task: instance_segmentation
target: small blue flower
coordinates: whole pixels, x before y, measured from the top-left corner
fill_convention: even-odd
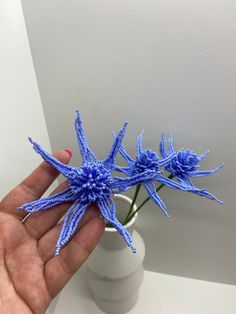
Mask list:
[[[135,177],[139,174],[143,174],[143,180],[139,182],[144,186],[151,199],[159,206],[162,212],[168,217],[170,217],[166,209],[166,206],[158,194],[157,194],[154,182],[158,182],[164,184],[169,187],[173,189],[177,189],[181,190],[186,191],[186,187],[181,184],[162,175],[163,171],[161,167],[169,163],[174,154],[167,156],[161,160],[159,158],[156,152],[148,149],[143,151],[142,144],[143,133],[142,131],[137,140],[137,154],[134,160],[126,151],[122,144],[119,149],[120,153],[127,162],[128,163],[128,167],[115,166],[115,170],[125,173],[128,176],[132,178],[133,175]]]
[[[207,151],[203,154],[199,155],[188,149],[180,149],[177,153],[174,149],[172,135],[170,134],[168,141],[168,154],[165,150],[165,143],[164,136],[162,133],[162,137],[160,143],[160,152],[163,158],[167,158],[170,156],[172,156],[169,162],[165,167],[165,170],[172,174],[181,184],[185,185],[188,192],[192,192],[200,196],[204,196],[212,200],[214,200],[222,204],[223,202],[219,200],[205,189],[200,189],[195,186],[192,182],[190,178],[206,176],[210,175],[216,172],[221,169],[225,165],[223,164],[216,168],[211,170],[198,170],[200,162],[205,158],[209,151]]]
[[[59,255],[60,250],[70,239],[75,232],[79,222],[89,205],[96,203],[104,219],[114,227],[123,237],[129,247],[135,252],[136,250],[132,244],[132,238],[129,232],[123,226],[116,217],[116,212],[115,205],[112,199],[112,193],[118,193],[143,180],[143,175],[139,174],[130,178],[121,178],[112,176],[112,172],[115,167],[115,158],[120,148],[121,144],[127,126],[126,122],[114,140],[111,150],[104,160],[97,160],[94,154],[89,147],[85,136],[79,112],[77,112],[77,117],[75,120],[75,127],[77,135],[77,139],[82,159],[82,163],[81,167],[74,167],[64,164],[48,153],[38,144],[30,138],[28,139],[33,145],[34,150],[49,164],[57,169],[61,174],[67,178],[69,185],[66,189],[56,194],[28,203],[24,204],[17,209],[24,210],[30,213],[34,213],[68,201],[73,201],[73,205],[68,210],[64,218],[64,222],[59,235],[55,251],[55,255]]]

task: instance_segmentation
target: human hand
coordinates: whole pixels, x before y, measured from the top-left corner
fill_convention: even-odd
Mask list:
[[[17,207],[24,203],[40,198],[56,178],[59,173],[53,168],[44,162],[37,168],[5,197],[0,203],[0,313],[8,314],[26,314],[30,313],[41,314],[45,312],[52,299],[59,293],[72,276],[80,267],[85,261],[96,245],[103,233],[105,225],[103,219],[99,218],[99,211],[96,206],[91,206],[81,220],[75,234],[69,243],[61,251],[59,256],[54,257],[54,252],[57,239],[62,223],[57,224],[60,219],[71,204],[70,202],[27,216],[27,213],[15,210]],[[67,164],[70,159],[70,154],[66,151],[61,151],[53,155],[60,161]],[[65,188],[66,182],[64,182],[53,191],[54,194]]]

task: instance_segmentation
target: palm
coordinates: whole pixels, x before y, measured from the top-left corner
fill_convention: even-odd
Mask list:
[[[42,164],[39,168],[20,185],[13,190],[9,195],[4,198],[0,204],[0,287],[0,312],[7,313],[44,313],[50,302],[64,286],[74,273],[86,259],[95,246],[101,236],[104,229],[104,222],[98,218],[98,212],[96,208],[91,208],[81,221],[76,234],[69,244],[62,250],[60,256],[54,257],[54,250],[61,223],[57,224],[70,204],[64,204],[43,212],[27,217],[23,223],[22,222],[26,215],[24,212],[16,212],[16,206],[21,204],[24,197],[27,193],[27,201],[34,199],[37,193],[42,195],[44,191],[56,176],[58,174],[49,166]],[[28,180],[32,180],[32,176],[39,177],[42,169],[47,169],[48,177],[43,187],[35,192],[25,193],[30,185]],[[63,187],[58,187],[55,192],[56,192]]]
[[[3,270],[9,277],[8,285],[6,288],[15,293],[13,297],[18,306],[18,310],[24,313],[31,313],[33,311],[37,313],[43,313],[47,307],[52,298],[50,294],[50,286],[45,277],[44,272],[45,264],[37,248],[37,241],[31,236],[28,233],[25,229],[23,224],[13,217],[10,217],[6,214],[0,214],[0,220],[2,239],[3,252],[0,252],[5,255],[0,257],[0,259],[5,261],[3,266]]]

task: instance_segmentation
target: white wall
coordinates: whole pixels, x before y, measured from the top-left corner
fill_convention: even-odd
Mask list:
[[[130,151],[134,153],[136,135],[144,126],[145,130],[144,145],[155,149],[160,138],[161,131],[173,130],[178,147],[187,146],[200,153],[210,148],[212,152],[203,164],[203,168],[214,167],[223,162],[227,163],[225,168],[214,176],[199,180],[199,186],[206,187],[226,202],[223,207],[206,199],[167,190],[160,192],[168,207],[171,215],[171,220],[165,220],[158,209],[150,204],[143,211],[137,224],[147,244],[147,254],[144,266],[150,270],[228,283],[236,283],[235,265],[236,261],[235,158],[236,152],[234,142],[235,129],[236,37],[236,14],[235,1],[229,0],[168,1],[164,0],[122,0],[112,1],[104,0],[38,1],[22,0],[31,47],[50,136],[54,150],[64,146],[77,148],[73,126],[75,108],[81,109],[90,144],[102,159],[111,142],[110,131],[118,129],[126,119],[130,122],[125,142]],[[79,157],[74,153],[73,164],[79,164]]]
[[[41,143],[50,150],[49,140],[37,84],[30,51],[21,4],[19,0],[1,0],[0,5],[0,109],[0,145],[1,149],[0,166],[0,199],[11,189],[16,185],[38,165],[42,161],[39,157],[33,150],[31,145],[26,137],[31,136]]]
[[[1,0],[0,3],[0,103],[0,145],[1,149],[0,166],[0,199],[29,174],[42,160],[36,155],[27,139],[28,136],[32,136],[50,151],[50,145],[41,102],[29,46],[23,14],[22,8],[20,0]],[[56,298],[49,308],[47,313],[51,313],[55,306]],[[56,185],[54,183],[49,191]]]

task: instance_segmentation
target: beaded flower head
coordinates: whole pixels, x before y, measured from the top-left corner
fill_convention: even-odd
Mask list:
[[[223,204],[222,200],[219,200],[212,194],[205,189],[200,189],[195,186],[191,180],[191,178],[195,178],[204,176],[208,176],[220,170],[224,165],[223,163],[215,169],[207,170],[198,170],[201,161],[206,157],[209,152],[209,150],[202,154],[198,155],[194,152],[188,149],[180,149],[179,151],[175,151],[173,144],[173,139],[171,133],[168,139],[168,154],[165,149],[165,145],[164,134],[162,136],[160,143],[160,153],[163,158],[171,157],[169,163],[165,166],[165,170],[167,171],[181,183],[186,189],[188,191],[207,198],[213,200],[217,201],[219,203]]]
[[[112,198],[112,194],[121,192],[143,180],[142,173],[129,178],[112,177],[112,172],[115,166],[115,158],[119,150],[127,125],[126,123],[115,138],[111,149],[107,156],[104,160],[97,160],[95,155],[88,146],[79,112],[77,110],[77,117],[75,120],[75,126],[79,148],[82,158],[82,163],[81,167],[74,167],[64,164],[48,153],[37,143],[30,138],[28,139],[32,144],[35,151],[40,154],[43,159],[49,164],[57,169],[68,181],[68,187],[56,194],[24,204],[17,209],[24,210],[29,213],[33,213],[50,208],[67,201],[73,201],[73,205],[68,209],[65,215],[63,224],[56,244],[55,255],[59,255],[60,250],[71,238],[75,232],[78,225],[87,208],[93,203],[96,203],[104,219],[118,231],[123,237],[129,247],[135,252],[136,250],[132,243],[132,236],[119,221],[116,216],[116,212],[115,205]]]

